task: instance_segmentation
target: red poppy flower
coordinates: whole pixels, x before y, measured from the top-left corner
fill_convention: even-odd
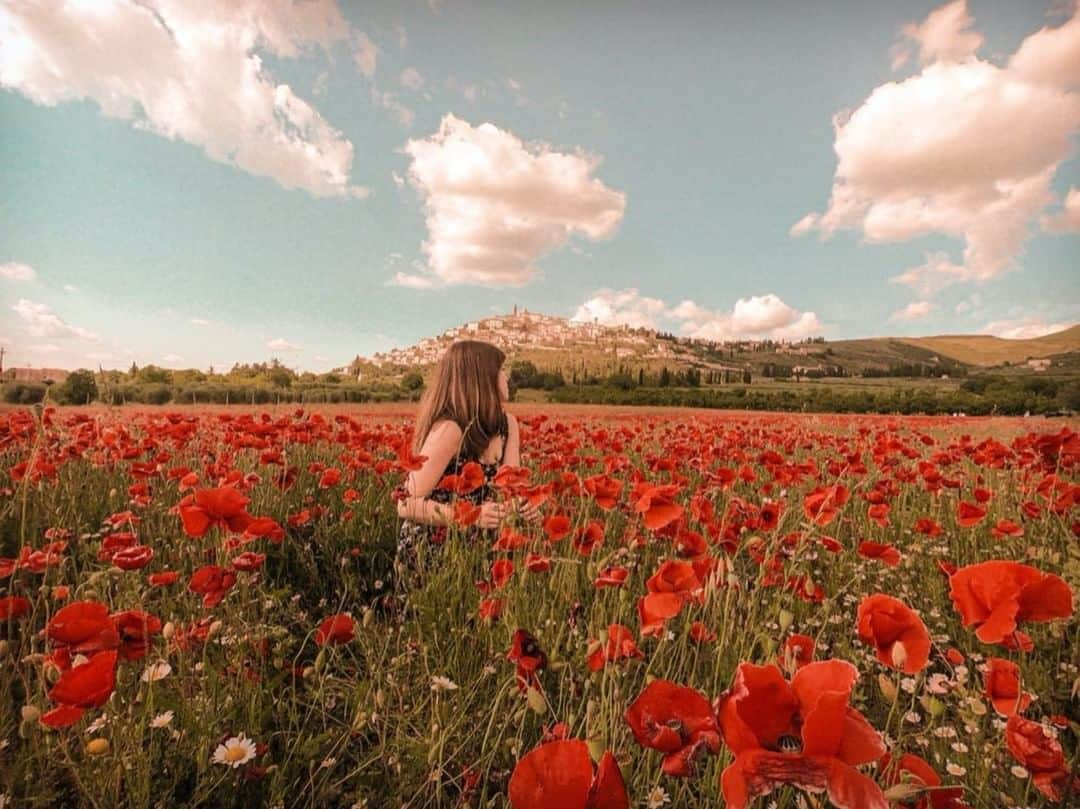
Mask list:
[[[514,565],[512,561],[508,559],[497,559],[491,566],[491,579],[495,589],[503,588],[510,580],[513,576],[514,570]]]
[[[692,562],[668,559],[662,562],[655,573],[647,581],[647,587],[650,593],[674,593],[685,601],[702,599],[704,586]]]
[[[769,793],[783,784],[791,784],[809,792],[825,792],[838,809],[887,809],[887,802],[879,786],[855,767],[878,760],[886,750],[880,736],[859,712],[847,705],[859,672],[849,663],[838,659],[811,663],[796,671],[789,685],[777,667],[740,663],[732,685],[717,701],[717,714],[725,742],[735,755],[734,762],[724,770],[720,781],[724,798],[730,809],[744,809],[752,799]]]
[[[246,551],[238,555],[231,560],[231,565],[235,571],[251,572],[260,569],[265,562],[266,556],[267,555],[250,551]]]
[[[1077,785],[1073,779],[1066,764],[1062,747],[1058,741],[1046,733],[1039,723],[1014,715],[1008,719],[1005,732],[1006,745],[1015,759],[1031,773],[1034,786],[1045,796],[1055,802],[1063,800],[1068,792],[1076,791]]]
[[[691,776],[697,757],[707,753],[715,755],[720,751],[720,738],[713,711],[706,697],[694,689],[678,685],[667,680],[657,679],[650,683],[626,710],[626,718],[637,741],[643,747],[657,750],[664,754],[662,769],[668,775],[679,777]]]
[[[270,517],[257,517],[252,519],[245,529],[243,535],[248,538],[265,538],[274,543],[279,544],[284,540],[285,532],[281,525]]]
[[[594,647],[588,656],[588,666],[591,671],[595,672],[600,670],[609,662],[634,658],[643,658],[643,654],[637,646],[633,634],[624,626],[617,624],[612,624],[607,627],[606,641],[602,644],[596,641]]]
[[[106,650],[116,649],[120,644],[120,637],[105,605],[98,602],[88,601],[79,601],[67,605],[55,613],[46,626],[46,634],[55,646],[64,648],[72,654],[81,654],[90,655]]]
[[[111,617],[120,637],[121,644],[118,650],[121,658],[128,661],[139,660],[146,656],[152,637],[162,633],[162,621],[155,616],[135,610],[114,613]]]
[[[957,523],[962,527],[971,527],[978,524],[986,515],[986,509],[978,505],[964,501],[960,501],[957,507]]]
[[[642,636],[658,635],[663,632],[666,625],[666,621],[677,616],[682,610],[686,600],[674,593],[650,593],[638,599],[637,606]]]
[[[174,584],[178,579],[179,573],[175,571],[166,571],[148,575],[148,583],[154,587],[162,587]]]
[[[436,488],[452,492],[458,495],[466,495],[480,488],[484,483],[486,478],[482,466],[473,460],[463,465],[459,474],[447,475],[440,480]]]
[[[351,642],[355,635],[355,624],[353,619],[349,614],[341,613],[330,616],[322,621],[316,631],[315,638],[316,644],[320,646],[333,645],[339,645]]]
[[[512,638],[511,648],[507,655],[508,660],[516,664],[516,676],[519,689],[524,693],[530,686],[539,687],[537,673],[545,668],[547,664],[547,658],[536,638],[527,631],[519,628],[515,632]]]
[[[931,642],[927,628],[919,616],[903,602],[893,597],[879,593],[864,598],[858,608],[857,626],[860,640],[874,648],[878,659],[886,665],[909,674],[918,673],[928,665]]]
[[[568,516],[561,514],[556,514],[546,518],[543,523],[543,528],[549,542],[555,542],[564,538],[570,533],[571,522]]]
[[[147,566],[155,555],[153,549],[144,545],[136,545],[119,550],[113,555],[111,561],[118,568],[128,571],[141,569]]]
[[[963,801],[964,789],[960,787],[941,788],[941,779],[928,762],[918,756],[906,753],[894,760],[890,754],[886,752],[878,763],[878,768],[885,786],[891,787],[903,782],[914,787],[924,787],[928,790],[912,800],[893,801],[902,809],[970,809]]]
[[[940,536],[942,532],[941,526],[935,521],[929,518],[921,518],[917,520],[915,528],[916,532],[932,537]]]
[[[978,624],[976,635],[983,643],[1000,643],[1015,632],[1019,623],[1024,621],[1043,622],[1071,616],[1073,612],[1073,594],[1068,584],[1057,575],[1044,573],[1033,567],[1010,561],[992,560],[958,569],[950,578],[950,596],[966,627]]]
[[[21,596],[7,596],[0,599],[0,622],[18,619],[30,611],[31,605],[30,601],[26,598]]]
[[[329,468],[324,471],[321,476],[318,484],[319,488],[326,489],[331,488],[340,482],[342,474],[340,469],[336,468]]]
[[[482,620],[491,621],[498,619],[501,615],[505,605],[505,599],[493,598],[491,599],[485,599],[480,602],[478,609],[478,615]]]
[[[602,523],[594,520],[589,522],[584,528],[579,529],[574,538],[573,545],[579,554],[586,556],[590,555],[604,543],[604,528]]]
[[[1005,537],[1020,537],[1024,535],[1024,530],[1021,525],[1013,521],[1005,519],[1001,519],[995,524],[991,530],[991,535],[1000,540]]]
[[[234,532],[243,532],[253,519],[244,509],[250,500],[231,484],[216,488],[197,490],[193,494],[185,496],[179,503],[178,508],[185,532],[189,537],[202,538],[213,525]]]
[[[85,709],[102,706],[108,699],[115,688],[115,671],[118,655],[115,650],[96,653],[85,663],[64,671],[48,693],[49,699],[56,703]]]
[[[954,666],[962,664],[965,659],[964,654],[954,647],[950,647],[946,652],[946,658],[950,664]]]
[[[888,516],[891,508],[888,503],[878,503],[870,506],[868,510],[868,518],[881,527],[887,527],[889,524]]]
[[[512,809],[629,809],[629,801],[619,767],[610,751],[605,751],[595,773],[586,742],[576,739],[547,742],[533,749],[519,760],[510,778],[508,792]]]
[[[598,576],[593,582],[593,586],[598,589],[606,587],[621,587],[624,585],[629,573],[628,569],[624,567],[609,567],[601,570]]]
[[[864,541],[859,544],[858,554],[864,558],[869,559],[875,559],[890,567],[895,567],[899,565],[901,560],[901,556],[898,550],[894,546],[870,541]]]
[[[551,568],[551,558],[535,553],[529,553],[526,558],[525,563],[526,569],[533,573],[547,573]]]
[[[825,487],[819,487],[806,494],[803,503],[804,516],[819,526],[825,526],[831,523],[839,513],[840,509],[849,501],[850,493],[844,485],[836,485]]]
[[[778,663],[784,671],[791,673],[813,661],[816,644],[813,638],[802,634],[794,633],[788,637],[779,656]]]
[[[689,636],[692,641],[699,644],[710,643],[716,640],[717,636],[717,632],[710,630],[702,621],[696,621],[691,625]]]
[[[644,515],[644,525],[652,531],[658,531],[681,517],[683,513],[683,507],[673,501],[680,488],[672,484],[648,487],[637,500],[634,507],[637,512]]]
[[[598,475],[584,479],[583,483],[585,490],[592,496],[599,507],[609,511],[614,508],[623,489],[622,481],[610,478],[606,475]]]
[[[464,527],[472,526],[478,521],[481,513],[481,507],[473,502],[466,500],[456,500],[453,506],[453,520],[454,524]]]
[[[1019,667],[1013,662],[997,657],[990,657],[987,662],[988,668],[984,677],[985,695],[992,703],[998,714],[1007,717],[1024,713],[1032,702],[1032,695],[1021,691],[1020,672]]]
[[[211,608],[219,604],[229,590],[233,587],[237,578],[235,572],[228,570],[216,565],[205,565],[194,572],[189,581],[188,589],[192,592],[203,595],[202,604],[204,608]]]

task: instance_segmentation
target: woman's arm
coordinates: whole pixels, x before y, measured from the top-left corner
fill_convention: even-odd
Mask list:
[[[520,466],[521,462],[520,451],[520,435],[519,426],[516,417],[512,414],[508,413],[506,414],[508,426],[505,451],[503,454],[503,461],[502,466]]]
[[[405,490],[409,495],[397,502],[397,512],[400,518],[429,525],[448,525],[453,515],[452,506],[431,501],[428,496],[438,483],[450,461],[458,452],[462,437],[462,431],[456,423],[447,420],[434,424],[418,454],[426,456],[426,460],[421,468],[410,473],[405,482]]]

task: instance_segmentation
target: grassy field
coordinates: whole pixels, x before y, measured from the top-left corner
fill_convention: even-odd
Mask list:
[[[935,796],[935,808],[1063,806],[1077,761],[1080,631],[1071,606],[1080,578],[1080,438],[1063,423],[1029,419],[807,415],[517,403],[527,474],[502,481],[493,498],[528,497],[541,504],[545,524],[510,523],[489,536],[469,527],[466,508],[441,546],[422,548],[418,571],[394,565],[398,521],[390,494],[412,462],[405,450],[413,406],[84,408],[0,411],[0,669],[9,686],[0,702],[0,803],[21,806],[586,807],[738,806],[732,771],[751,778],[760,806],[884,809]],[[990,559],[1023,566],[1039,585],[1023,596],[999,581],[990,594],[1017,623],[988,633],[962,584]],[[819,696],[840,721],[821,724]],[[818,734],[825,725],[844,729],[831,743]]]

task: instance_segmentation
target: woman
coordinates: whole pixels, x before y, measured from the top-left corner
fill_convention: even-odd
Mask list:
[[[506,356],[501,350],[486,342],[469,340],[454,343],[441,358],[432,381],[421,401],[414,434],[413,452],[426,458],[419,470],[411,472],[395,493],[398,514],[402,520],[399,533],[398,558],[403,565],[413,568],[419,544],[440,545],[445,539],[448,525],[452,522],[454,493],[437,487],[445,476],[459,474],[467,462],[479,462],[484,474],[484,484],[468,493],[455,496],[481,506],[477,525],[482,529],[496,529],[512,512],[529,522],[536,522],[542,517],[538,507],[522,502],[495,501],[492,480],[502,466],[520,466],[520,437],[517,419],[503,409],[509,398],[508,378],[502,367]]]

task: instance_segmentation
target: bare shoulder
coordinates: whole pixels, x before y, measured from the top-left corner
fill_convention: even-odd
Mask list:
[[[433,442],[440,445],[445,444],[451,444],[455,446],[462,440],[463,432],[458,424],[452,420],[448,419],[444,419],[436,422],[432,425],[425,442]]]

